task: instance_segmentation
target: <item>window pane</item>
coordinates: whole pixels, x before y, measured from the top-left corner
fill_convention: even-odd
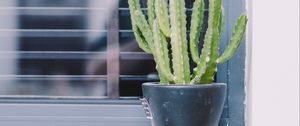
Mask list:
[[[0,16],[1,20],[0,27],[0,64],[2,67],[0,73],[0,95],[3,96],[57,96],[95,96],[100,97],[107,96],[107,33],[108,23],[111,19],[111,12],[117,4],[117,2],[110,2],[110,0],[0,0]]]
[[[0,16],[1,20],[0,27],[0,64],[3,68],[0,72],[0,79],[2,80],[0,86],[0,95],[10,96],[15,95],[30,96],[28,95],[41,96],[91,96],[95,97],[128,96],[141,96],[141,83],[149,81],[159,81],[155,68],[155,64],[151,55],[145,53],[138,47],[131,29],[131,23],[127,0],[0,0]],[[190,20],[191,10],[193,0],[186,0],[187,12],[187,19]],[[141,6],[147,17],[147,11],[146,7],[147,0],[141,0]]]

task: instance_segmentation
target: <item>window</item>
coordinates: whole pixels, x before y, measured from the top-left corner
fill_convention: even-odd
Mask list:
[[[1,117],[5,117],[2,121],[7,125],[18,125],[18,120],[15,124],[7,120],[12,120],[17,121],[11,116],[21,116],[24,122],[27,118],[35,120],[34,116],[41,116],[37,120],[43,122],[43,118],[58,116],[50,119],[60,121],[56,119],[71,115],[65,114],[74,111],[76,117],[68,121],[74,121],[81,117],[86,117],[93,121],[92,117],[102,117],[97,122],[102,124],[111,125],[119,125],[113,121],[127,117],[132,117],[128,125],[145,125],[150,122],[145,118],[137,97],[141,96],[141,83],[149,81],[158,81],[159,79],[155,71],[155,64],[153,61],[152,56],[141,51],[136,44],[131,28],[130,17],[127,0],[0,0],[0,63],[2,67],[0,71],[0,103]],[[239,72],[244,69],[244,44],[236,56],[228,63],[221,65],[217,77],[217,81],[228,83],[228,97],[220,125],[230,124],[230,126],[237,126],[244,125],[244,72]],[[244,0],[236,0],[234,3],[228,0],[223,0],[227,15],[227,19],[222,41],[221,50],[225,47],[233,27],[233,24],[236,18],[244,9]],[[192,4],[193,0],[186,0],[188,19],[190,19]],[[146,0],[140,0],[145,12],[146,12]],[[8,110],[25,110],[24,113],[21,111],[14,113]],[[84,124],[84,118],[81,123],[69,123],[75,125]],[[99,109],[94,108],[89,105],[98,105]],[[100,113],[92,115],[94,110]],[[109,116],[110,121],[103,121]],[[69,107],[73,105],[78,105],[79,107]],[[133,115],[129,116],[123,113],[129,113]],[[30,125],[39,125],[32,122]],[[50,106],[54,104],[60,104],[57,106]],[[23,104],[31,104],[24,107]],[[44,115],[38,113],[50,113]],[[57,125],[63,125],[63,123],[57,123]],[[25,109],[33,111],[32,112],[26,111]]]

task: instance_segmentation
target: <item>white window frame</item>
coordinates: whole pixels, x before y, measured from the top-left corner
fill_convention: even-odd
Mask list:
[[[248,8],[248,13],[250,16],[248,31],[247,60],[247,85],[248,89],[247,112],[247,126],[299,126],[299,0],[249,0],[247,4]]]

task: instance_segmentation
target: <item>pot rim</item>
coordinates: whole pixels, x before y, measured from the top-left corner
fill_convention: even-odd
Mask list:
[[[199,88],[208,87],[223,86],[227,86],[227,84],[225,83],[218,83],[202,84],[184,84],[186,85],[182,84],[159,84],[159,82],[147,82],[143,83],[143,86],[161,87],[170,88]]]

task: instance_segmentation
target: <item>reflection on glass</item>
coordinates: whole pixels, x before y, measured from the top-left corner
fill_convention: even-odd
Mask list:
[[[31,95],[38,96],[82,96],[97,97],[108,96],[110,88],[115,85],[120,87],[113,90],[123,96],[137,96],[141,95],[141,83],[148,81],[159,81],[155,71],[155,65],[152,56],[141,51],[135,41],[131,28],[130,15],[128,7],[127,0],[0,0],[0,67],[0,96],[8,96],[17,95],[27,96]],[[141,4],[145,11],[147,0],[141,0]],[[187,0],[187,7],[191,7],[192,0]],[[187,18],[190,19],[190,9],[188,9]],[[114,66],[110,64],[119,65]]]
[[[107,43],[107,24],[110,20],[110,12],[117,3],[106,0],[2,0],[0,4],[0,17],[2,20],[0,24],[0,63],[2,67],[0,74],[0,95],[27,95],[62,96],[106,96],[106,56],[105,54]]]

